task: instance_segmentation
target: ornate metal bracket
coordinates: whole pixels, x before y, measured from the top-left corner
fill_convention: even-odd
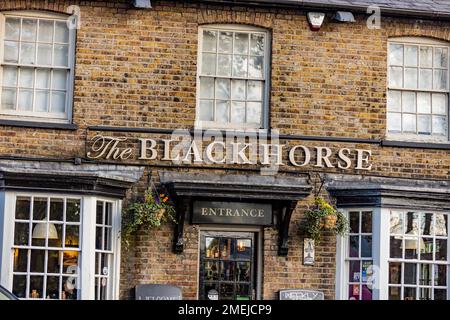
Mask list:
[[[278,256],[287,256],[288,254],[289,227],[293,211],[294,211],[297,203],[297,201],[292,201],[288,202],[284,202],[282,206],[278,208],[279,210],[279,220],[278,224],[279,230],[279,241]]]
[[[188,218],[191,205],[191,201],[190,197],[184,197],[177,199],[176,204],[177,219],[177,223],[175,224],[174,245],[173,251],[178,254],[183,252],[184,248],[184,228],[186,217]]]

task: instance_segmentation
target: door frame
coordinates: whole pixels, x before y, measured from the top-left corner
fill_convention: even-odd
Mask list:
[[[198,249],[197,272],[197,301],[200,296],[200,282],[201,252],[201,239],[202,233],[210,231],[215,232],[225,232],[223,233],[231,232],[254,233],[255,245],[254,255],[255,257],[254,267],[255,277],[256,300],[261,300],[262,298],[263,265],[263,235],[264,227],[238,226],[231,226],[223,225],[219,226],[215,225],[203,225],[199,226],[198,239]]]

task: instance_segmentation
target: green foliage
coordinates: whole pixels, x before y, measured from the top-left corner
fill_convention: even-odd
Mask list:
[[[335,235],[339,235],[343,236],[348,232],[349,228],[349,224],[348,220],[344,215],[344,214],[338,211],[321,197],[315,197],[315,208],[306,212],[306,224],[305,228],[308,235],[318,243],[320,242],[321,234],[326,230],[333,232]]]
[[[123,209],[123,219],[124,223],[122,227],[122,238],[124,239],[127,246],[129,245],[129,237],[141,228],[157,228],[161,226],[163,222],[170,221],[177,223],[175,216],[175,208],[170,202],[168,196],[161,194],[157,195],[152,192],[151,188],[147,188],[143,201],[138,201],[130,203],[127,207]]]

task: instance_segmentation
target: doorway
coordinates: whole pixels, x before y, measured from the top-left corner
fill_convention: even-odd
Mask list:
[[[199,298],[203,300],[252,300],[256,299],[256,237],[254,232],[234,232],[202,231],[200,238],[200,262],[199,285]]]

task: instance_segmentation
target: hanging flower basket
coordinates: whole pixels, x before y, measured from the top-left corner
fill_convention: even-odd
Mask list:
[[[306,222],[306,231],[309,237],[313,239],[318,243],[320,241],[321,235],[324,231],[330,231],[337,235],[341,235],[342,236],[346,234],[349,228],[349,224],[347,218],[340,212],[335,209],[332,205],[327,202],[321,197],[316,197],[315,202],[314,209],[310,210],[305,213],[307,219]]]
[[[152,229],[161,227],[162,223],[169,221],[176,223],[175,214],[175,209],[168,196],[163,193],[158,194],[155,189],[154,193],[151,188],[148,188],[145,193],[144,199],[141,201],[132,202],[125,208],[123,210],[124,223],[122,229],[122,238],[124,239],[127,246],[129,245],[129,236],[142,228]]]

